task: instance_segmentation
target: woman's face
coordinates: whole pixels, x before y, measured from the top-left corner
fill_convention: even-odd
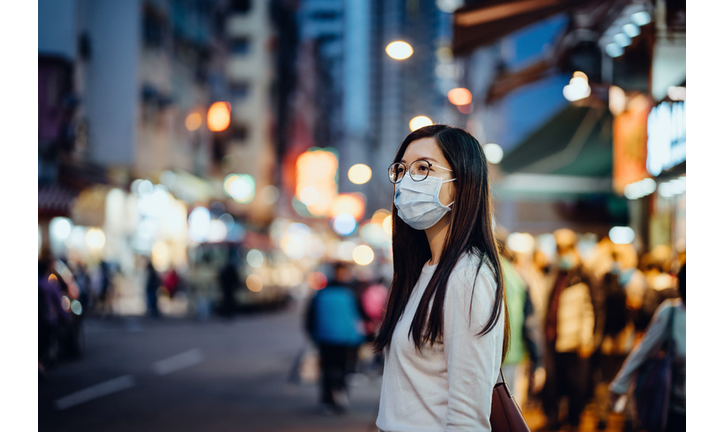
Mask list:
[[[403,155],[401,162],[408,166],[419,159],[427,160],[434,165],[430,168],[429,176],[441,177],[444,180],[449,180],[453,178],[453,172],[448,170],[452,169],[436,142],[434,138],[428,137],[411,142]],[[455,193],[454,182],[443,183],[438,197],[441,205],[446,206],[453,202]],[[447,169],[441,169],[436,166],[442,167]]]

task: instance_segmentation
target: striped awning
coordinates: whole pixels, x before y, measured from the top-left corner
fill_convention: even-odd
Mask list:
[[[56,217],[61,216],[66,217],[70,216],[73,203],[79,192],[57,184],[51,185],[40,185],[38,191],[38,213],[39,217]]]

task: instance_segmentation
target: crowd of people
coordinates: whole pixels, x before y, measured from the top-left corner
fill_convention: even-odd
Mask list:
[[[657,356],[668,335],[672,334],[674,356],[672,401],[663,417],[668,417],[667,430],[678,430],[685,420],[685,307],[685,255],[674,256],[668,246],[659,246],[639,258],[632,244],[615,244],[605,237],[584,260],[577,246],[577,235],[568,228],[555,231],[556,251],[555,259],[550,260],[540,251],[522,254],[503,248],[504,270],[512,337],[504,370],[512,387],[518,390],[517,398],[541,404],[546,418],[545,430],[578,429],[585,407],[591,403],[595,408],[598,430],[605,430],[612,409],[624,414],[624,431],[641,430],[648,406],[641,406],[643,399],[635,394],[635,377],[642,374],[642,365],[649,359]],[[660,316],[669,316],[668,310],[676,311],[676,323],[672,330]],[[528,384],[524,392],[514,383],[522,377]],[[527,361],[523,361],[523,351],[527,352]]]
[[[524,253],[511,251],[502,240],[501,261],[506,290],[506,300],[511,332],[508,352],[503,365],[503,373],[518,402],[529,409],[541,409],[547,419],[543,430],[577,430],[586,406],[596,414],[598,430],[605,430],[612,410],[622,414],[624,431],[642,430],[641,418],[650,407],[637,406],[643,399],[636,396],[637,376],[642,375],[642,365],[656,356],[663,347],[671,346],[673,351],[672,399],[665,414],[667,430],[678,431],[685,422],[685,254],[674,256],[670,248],[662,245],[639,257],[633,245],[614,244],[606,237],[583,257],[577,245],[577,236],[572,230],[562,229],[555,232],[556,254],[552,260],[540,250]],[[333,275],[326,288],[315,293],[307,305],[304,325],[319,354],[321,406],[324,413],[343,413],[348,405],[346,377],[357,370],[357,357],[360,347],[372,340],[382,319],[387,293],[386,284],[355,281],[349,263],[332,263]],[[669,316],[675,316],[673,325],[669,321]]]

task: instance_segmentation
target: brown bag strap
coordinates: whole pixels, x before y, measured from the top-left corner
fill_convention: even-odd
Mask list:
[[[501,366],[497,380],[495,386],[501,385],[502,384],[507,392],[508,396],[512,397],[513,396],[511,391],[506,381],[502,370],[502,366]]]

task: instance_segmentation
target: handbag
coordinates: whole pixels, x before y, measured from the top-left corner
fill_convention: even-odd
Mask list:
[[[672,331],[675,309],[671,308],[668,324],[668,334],[665,342],[666,346],[661,349],[655,355],[644,362],[639,370],[634,391],[637,415],[642,427],[650,432],[661,432],[666,428],[672,380],[673,342]]]
[[[493,388],[492,401],[492,405],[490,419],[491,428],[493,432],[531,432],[518,405],[515,401],[506,381],[501,368],[497,382]]]

